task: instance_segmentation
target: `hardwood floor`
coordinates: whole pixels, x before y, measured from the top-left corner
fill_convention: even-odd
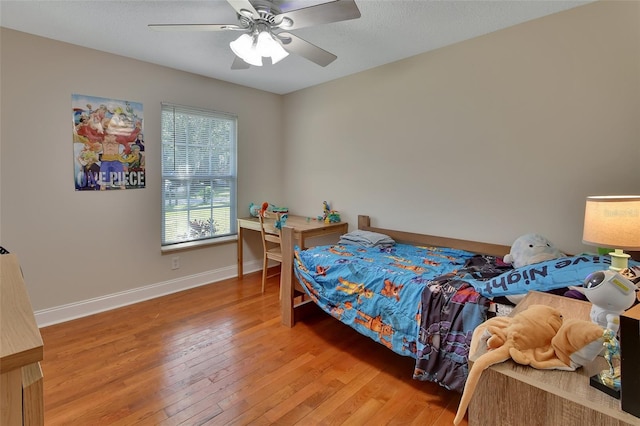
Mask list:
[[[266,294],[261,294],[261,275],[256,273],[244,277],[221,282],[41,329],[45,352],[44,363],[45,425],[224,425],[228,424],[329,425],[340,424],[363,425],[409,424],[430,425],[451,425],[460,395],[433,384],[412,380],[413,360],[396,354],[323,313],[319,313],[289,328],[280,325],[277,276],[268,280]]]

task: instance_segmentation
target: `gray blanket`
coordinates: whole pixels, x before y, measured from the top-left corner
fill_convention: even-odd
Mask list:
[[[356,230],[343,235],[342,235],[339,241],[339,244],[344,245],[356,245],[366,247],[387,247],[392,246],[396,243],[393,239],[386,235],[374,232],[362,230]]]

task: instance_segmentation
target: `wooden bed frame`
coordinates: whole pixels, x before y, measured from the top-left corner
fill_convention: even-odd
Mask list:
[[[295,241],[293,229],[285,226],[282,230],[282,245],[283,259],[281,273],[281,318],[282,324],[291,327],[302,317],[310,310],[317,310],[316,305],[309,299],[293,274],[293,258]],[[389,236],[397,242],[415,245],[428,246],[446,247],[470,251],[475,253],[499,256],[503,256],[510,252],[510,246],[428,235],[375,227],[371,226],[370,217],[365,215],[358,215],[358,229],[381,233]]]

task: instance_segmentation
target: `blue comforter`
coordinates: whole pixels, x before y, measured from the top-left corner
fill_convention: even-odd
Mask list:
[[[415,379],[433,381],[449,389],[462,391],[468,372],[468,353],[473,330],[486,319],[490,300],[499,296],[526,293],[531,290],[552,291],[582,284],[587,275],[594,271],[608,268],[611,260],[606,256],[581,255],[556,259],[515,269],[493,256],[483,256],[460,250],[398,244],[390,247],[363,247],[351,245],[320,246],[301,251],[296,247],[294,269],[297,278],[311,297],[322,309],[356,330],[402,355],[414,357],[416,361],[413,375]],[[630,266],[636,266],[637,262],[630,262]]]
[[[468,351],[473,330],[486,319],[489,300],[481,296],[472,286],[458,278],[462,268],[474,257],[473,253],[452,249],[397,244],[388,248],[366,248],[347,245],[321,246],[302,251],[296,249],[295,274],[309,295],[322,309],[358,331],[398,353],[417,359],[413,378],[434,381],[448,388],[462,391],[467,374]]]

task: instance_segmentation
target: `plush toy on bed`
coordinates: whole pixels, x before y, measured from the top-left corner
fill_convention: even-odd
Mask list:
[[[542,235],[535,233],[529,233],[521,236],[515,240],[511,247],[510,253],[504,256],[504,262],[510,264],[515,268],[566,256],[557,247]]]
[[[469,353],[470,360],[480,351],[486,351],[475,360],[470,369],[453,425],[458,425],[464,416],[483,371],[492,365],[511,359],[520,364],[542,369],[574,370],[594,360],[602,348],[604,329],[591,321],[572,319],[564,321],[560,312],[552,307],[541,305],[532,305],[512,317],[494,317],[484,322],[474,330]]]
[[[565,257],[565,254],[559,251],[548,239],[541,235],[536,233],[530,233],[521,236],[515,240],[510,249],[510,253],[504,256],[504,263],[509,264],[516,268],[562,257]],[[502,302],[515,305],[524,298],[525,294],[509,295]]]

